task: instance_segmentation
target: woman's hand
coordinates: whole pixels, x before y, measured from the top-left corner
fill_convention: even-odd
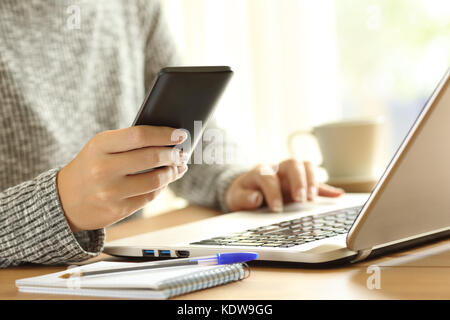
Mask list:
[[[262,205],[264,200],[272,211],[279,212],[283,210],[283,203],[313,201],[317,195],[327,197],[338,197],[344,193],[343,189],[338,189],[325,184],[318,184],[315,180],[313,168],[310,162],[300,162],[293,159],[289,159],[280,163],[276,169],[260,165],[249,171],[237,177],[231,184],[226,194],[226,204],[231,211],[246,210],[256,209]]]
[[[58,173],[57,186],[62,206],[67,219],[73,232],[97,229],[107,226],[128,216],[143,207],[152,200],[170,183],[182,177],[187,169],[186,165],[188,158],[173,146],[182,143],[188,136],[181,130],[166,127],[146,126],[136,126],[129,128],[102,132],[93,137],[73,160]],[[153,168],[157,168],[150,172],[138,173]]]

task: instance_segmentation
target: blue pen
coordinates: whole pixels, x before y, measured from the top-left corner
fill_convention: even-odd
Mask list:
[[[236,253],[218,253],[214,256],[195,257],[191,258],[180,259],[159,261],[138,263],[134,266],[128,266],[102,269],[83,272],[79,270],[61,275],[60,278],[66,279],[72,277],[102,275],[114,273],[120,273],[130,271],[135,271],[169,267],[193,265],[201,265],[205,266],[212,265],[220,265],[225,264],[242,263],[254,260],[258,257],[258,253],[246,252],[240,252]]]
[[[215,265],[228,264],[248,262],[249,261],[254,260],[258,257],[258,253],[244,252],[239,252],[237,253],[218,253],[214,256],[198,257],[196,258],[186,259],[190,261],[190,264],[207,265]]]

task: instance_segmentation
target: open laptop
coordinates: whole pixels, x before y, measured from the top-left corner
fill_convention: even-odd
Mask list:
[[[270,213],[265,209],[249,212],[238,212],[225,214],[200,221],[110,242],[105,245],[105,252],[112,255],[134,257],[184,257],[209,255],[221,252],[255,252],[259,254],[258,260],[293,262],[316,264],[347,261],[354,262],[367,258],[371,254],[381,253],[450,235],[450,70],[448,70],[419,116],[371,194],[347,194],[338,199],[320,199],[313,203],[287,205],[283,213]]]

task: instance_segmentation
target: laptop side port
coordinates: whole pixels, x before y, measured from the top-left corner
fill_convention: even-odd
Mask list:
[[[142,250],[142,256],[145,257],[155,257],[155,251],[153,250],[144,250],[146,249]]]
[[[171,255],[170,250],[158,250],[159,256],[160,257],[171,257]]]
[[[189,251],[185,250],[176,250],[175,252],[177,257],[184,258],[185,258],[189,257],[190,253]]]

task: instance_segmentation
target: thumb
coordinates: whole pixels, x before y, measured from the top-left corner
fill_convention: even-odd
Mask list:
[[[263,203],[264,198],[260,191],[255,190],[238,188],[240,190],[235,190],[228,195],[227,203],[230,210],[232,211],[245,210],[249,210],[259,208]]]

